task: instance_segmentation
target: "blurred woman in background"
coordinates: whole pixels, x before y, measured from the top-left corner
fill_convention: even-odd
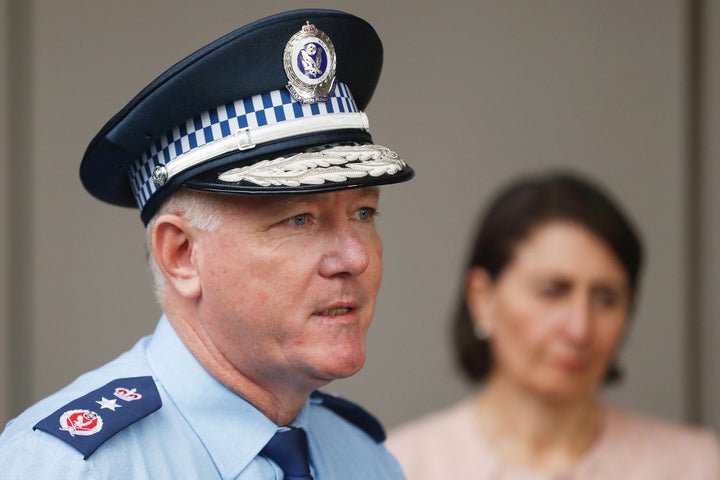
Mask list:
[[[600,384],[617,380],[619,372],[614,362],[637,297],[642,257],[642,244],[629,220],[601,189],[584,179],[567,173],[525,178],[507,187],[490,205],[476,236],[454,325],[454,340],[459,362],[471,380],[485,383],[479,394],[447,409],[391,431],[388,445],[402,465],[409,480],[439,479],[720,479],[720,454],[716,437],[709,432],[643,416],[605,404],[596,396]]]

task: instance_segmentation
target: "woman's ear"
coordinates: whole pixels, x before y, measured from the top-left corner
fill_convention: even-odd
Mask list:
[[[199,297],[202,291],[199,271],[196,262],[196,252],[197,244],[195,236],[196,231],[189,226],[188,220],[176,214],[165,214],[158,217],[154,224],[152,234],[152,247],[155,259],[165,278],[167,286],[174,289],[182,296],[189,299],[195,299]]]
[[[487,339],[491,334],[493,328],[491,308],[492,280],[486,270],[480,267],[471,267],[466,274],[465,283],[465,293],[466,303],[473,320],[474,328],[477,337],[481,339]]]

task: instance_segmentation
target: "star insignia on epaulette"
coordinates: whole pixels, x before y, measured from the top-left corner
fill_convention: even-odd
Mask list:
[[[101,406],[101,410],[106,408],[111,410],[114,412],[116,408],[120,408],[123,406],[118,404],[117,403],[117,399],[113,399],[111,400],[107,399],[104,397],[99,401],[94,402],[98,404]]]

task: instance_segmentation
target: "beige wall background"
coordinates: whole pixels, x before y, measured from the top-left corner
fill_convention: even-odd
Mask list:
[[[385,246],[385,275],[364,371],[329,388],[361,402],[391,426],[455,401],[470,391],[455,371],[448,339],[448,324],[471,231],[482,204],[501,183],[528,170],[565,166],[592,176],[606,185],[625,206],[644,234],[648,255],[640,304],[621,357],[627,375],[623,385],[606,393],[612,400],[669,418],[700,422],[720,428],[720,383],[714,371],[718,356],[720,302],[713,286],[720,282],[720,259],[714,246],[720,241],[720,139],[720,5],[714,0],[519,1],[375,1],[355,2],[315,0],[311,6],[345,9],[371,21],[385,42],[385,64],[380,84],[368,111],[375,141],[395,148],[418,171],[414,182],[384,189],[379,223]],[[215,38],[254,19],[300,5],[285,1],[244,2],[219,0],[181,4],[169,0],[109,2],[0,0],[1,43],[0,150],[1,229],[0,328],[0,419],[3,423],[28,405],[131,347],[138,338],[152,331],[161,311],[153,299],[144,260],[143,233],[138,213],[98,203],[82,189],[76,172],[86,145],[103,124],[153,78],[176,61]]]

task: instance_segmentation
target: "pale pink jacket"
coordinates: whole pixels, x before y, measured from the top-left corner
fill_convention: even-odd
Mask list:
[[[545,474],[502,463],[484,441],[475,425],[473,400],[468,399],[450,408],[427,416],[390,432],[387,447],[396,455],[409,480],[617,480],[621,479],[642,480],[720,480],[720,448],[716,436],[709,431],[693,428],[656,419],[607,406],[603,432],[592,450],[570,471],[559,474]]]

